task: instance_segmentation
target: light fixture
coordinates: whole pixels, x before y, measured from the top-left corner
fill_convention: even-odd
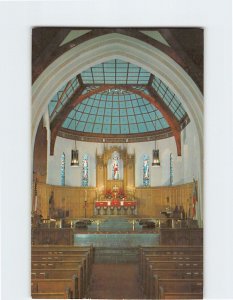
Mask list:
[[[75,142],[75,149],[73,150],[71,150],[71,166],[75,167],[79,166],[79,151],[77,150],[76,143],[76,139]]]
[[[156,149],[156,140],[155,142],[155,149],[153,150],[152,159],[152,166],[160,166],[159,151],[160,150]]]

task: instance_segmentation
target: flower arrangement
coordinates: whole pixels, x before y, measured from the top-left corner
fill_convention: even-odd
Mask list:
[[[113,194],[112,196],[112,191],[109,189],[108,188],[105,192],[104,196],[106,196],[104,197],[109,199],[112,198]]]
[[[120,188],[117,194],[118,198],[120,198],[121,199],[126,197],[124,190],[121,188]]]

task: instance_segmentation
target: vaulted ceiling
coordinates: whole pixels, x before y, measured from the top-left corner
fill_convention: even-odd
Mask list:
[[[158,78],[142,68],[129,62],[118,59],[113,59],[94,66],[82,72],[63,85],[52,98],[49,104],[49,109],[51,133],[51,154],[53,154],[56,137],[61,136],[66,138],[96,142],[134,142],[154,140],[174,136],[179,156],[181,152],[180,132],[190,121],[188,116],[180,100],[168,86]],[[199,29],[118,29],[91,29],[85,28],[81,29],[69,28],[36,28],[33,30],[32,75],[33,82],[42,73],[44,69],[58,57],[75,46],[97,36],[114,32],[135,37],[163,51],[184,68],[202,91],[203,81],[203,32]]]

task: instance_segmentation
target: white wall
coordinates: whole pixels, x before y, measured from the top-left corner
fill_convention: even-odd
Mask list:
[[[66,157],[65,176],[65,184],[69,186],[81,186],[82,159],[83,155],[86,153],[89,157],[89,186],[96,186],[96,144],[92,144],[84,142],[76,141],[77,148],[79,151],[79,167],[70,167],[71,157],[71,150],[74,149],[75,143],[74,141],[58,137],[57,136],[54,152],[54,156],[48,156],[48,168],[47,183],[54,185],[60,185],[60,174],[61,156],[64,151]]]
[[[191,182],[193,178],[198,179],[199,173],[198,166],[200,165],[197,141],[197,138],[194,127],[191,122],[182,132],[181,136],[182,146],[182,157],[177,157],[175,141],[173,137],[157,141],[156,146],[160,153],[161,167],[151,167],[152,157],[152,152],[155,147],[155,141],[138,143],[120,144],[121,147],[127,147],[128,153],[135,153],[135,184],[137,187],[142,186],[142,169],[143,155],[145,154],[149,156],[150,162],[150,186],[164,186],[170,184],[170,153],[172,153],[173,161],[173,185]],[[96,150],[98,154],[103,153],[103,144],[81,142],[77,141],[77,147],[79,151],[80,167],[70,167],[71,151],[74,147],[74,141],[58,137],[57,136],[55,147],[54,156],[48,156],[48,169],[47,184],[60,185],[60,172],[61,156],[64,151],[66,158],[66,177],[65,181],[67,186],[81,186],[82,157],[85,152],[89,155],[89,186],[96,186]],[[117,144],[106,144],[107,147],[113,146]]]

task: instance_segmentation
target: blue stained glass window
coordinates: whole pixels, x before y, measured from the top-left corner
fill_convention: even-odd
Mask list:
[[[86,154],[84,154],[82,162],[82,186],[87,187],[88,185],[88,180],[89,179],[88,176],[89,178],[88,174],[89,176],[88,171],[89,171],[88,168],[88,155]]]
[[[62,153],[61,158],[61,174],[60,172],[61,184],[63,186],[65,186],[65,153]]]
[[[173,157],[171,152],[170,154],[170,185],[174,184],[173,183]]]
[[[148,155],[144,155],[143,158],[143,186],[149,186],[150,181],[149,166],[149,159]]]

